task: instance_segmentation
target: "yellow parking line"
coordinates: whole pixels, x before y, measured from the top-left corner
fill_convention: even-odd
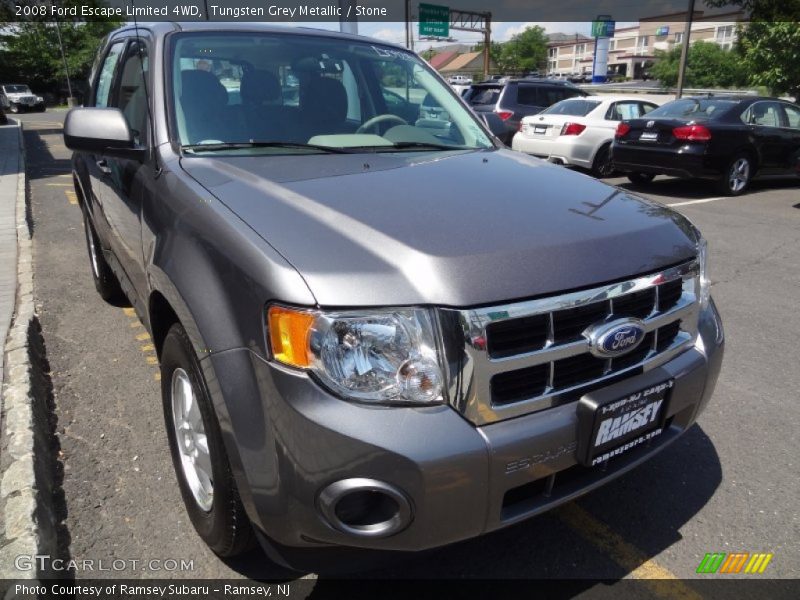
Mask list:
[[[141,333],[136,336],[137,341],[143,341],[150,340],[151,338],[149,334],[150,333],[144,332],[146,333]]]
[[[573,502],[560,507],[556,513],[568,526],[603,552],[615,562],[629,572],[629,576],[634,579],[646,580],[646,584],[654,594],[667,600],[702,600],[702,596],[682,582],[675,574],[648,557],[640,550],[628,542],[607,525],[599,521],[575,503]]]
[[[127,307],[122,309],[125,315],[129,317],[135,317],[137,316],[134,308],[130,307]]]
[[[64,190],[65,195],[68,201],[71,205],[77,205],[78,203],[77,197],[76,193],[72,190]]]
[[[160,372],[154,374],[154,380],[157,381],[161,381],[161,376]]]
[[[49,187],[65,187],[69,188],[73,187],[71,183],[46,183],[45,185]]]
[[[147,356],[146,359],[147,364],[152,366],[156,366],[160,363],[158,363],[158,358],[154,356]]]
[[[155,351],[155,348],[153,344],[148,344],[140,347],[141,352],[151,352]]]

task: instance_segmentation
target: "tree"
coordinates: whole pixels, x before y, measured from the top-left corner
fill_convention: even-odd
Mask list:
[[[748,13],[749,22],[738,27],[738,35],[739,41],[737,50],[740,54],[751,84],[768,86],[773,94],[787,94],[793,96],[796,102],[800,102],[800,22],[800,2],[796,0],[706,0],[711,6],[722,6],[729,5],[738,6]]]
[[[60,33],[70,77],[77,83],[87,80],[102,39],[111,31],[121,25],[122,21],[99,19],[86,22],[72,21],[61,21],[57,23],[30,19],[25,21],[7,22],[0,21],[0,76],[3,81],[27,83],[36,91],[48,91],[60,96],[66,88],[66,76],[58,38]],[[59,5],[65,7],[76,5],[101,4],[101,0],[66,0]]]
[[[509,41],[502,45],[502,52],[497,64],[505,71],[526,72],[540,69],[546,64],[547,56],[547,47],[548,39],[542,26],[528,26],[521,32],[513,36]]]
[[[690,45],[685,76],[685,86],[690,87],[710,88],[715,87],[733,87],[747,84],[747,74],[741,63],[740,57],[735,51],[725,50],[713,42],[698,41]],[[658,62],[652,67],[651,72],[664,86],[671,87],[677,84],[681,52],[681,48],[677,46],[669,51],[657,51]]]
[[[793,97],[796,102],[800,102],[800,25],[796,22],[754,22],[739,27],[739,48],[745,67],[750,74],[750,80],[752,84],[767,86],[774,95],[787,94]]]

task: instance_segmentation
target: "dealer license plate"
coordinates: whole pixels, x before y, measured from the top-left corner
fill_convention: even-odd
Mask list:
[[[639,139],[642,141],[656,141],[658,137],[658,131],[643,131],[641,134]]]
[[[588,466],[597,465],[645,443],[662,433],[664,424],[665,407],[669,390],[674,386],[674,380],[668,380],[630,394],[622,398],[614,399],[601,403],[593,403],[590,396],[582,400],[579,415],[587,426],[581,428],[585,436],[588,432],[588,440],[584,439],[580,445],[583,449],[579,456],[584,464]]]
[[[547,126],[534,126],[533,130],[534,134],[546,134],[547,130]]]

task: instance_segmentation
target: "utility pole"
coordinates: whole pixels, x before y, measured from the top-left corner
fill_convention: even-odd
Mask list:
[[[340,32],[358,35],[358,29],[357,18],[355,14],[355,0],[338,0],[340,12]]]
[[[411,0],[405,0],[405,23],[406,45],[405,43],[407,49],[412,49],[411,40],[413,33],[411,29],[410,12],[410,4]]]
[[[677,85],[676,99],[681,98],[683,92],[685,73],[688,56],[689,47],[695,0],[689,0],[688,10],[688,14],[686,22],[686,27],[683,38]]]
[[[63,61],[65,71],[68,93],[67,103],[70,107],[74,105],[74,100],[71,85],[69,71],[61,35],[59,22],[55,21],[58,41],[60,49],[61,56]]]

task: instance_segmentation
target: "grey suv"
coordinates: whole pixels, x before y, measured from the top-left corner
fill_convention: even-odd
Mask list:
[[[513,138],[517,132],[523,117],[533,115],[564,99],[589,96],[587,92],[566,81],[543,79],[522,78],[480,83],[473,85],[464,93],[464,98],[479,115],[490,112],[497,114],[505,124],[505,129],[498,136],[506,145],[510,146]]]
[[[685,218],[661,205],[499,146],[472,111],[425,62],[403,48],[356,36],[262,25],[160,24],[119,29],[107,40],[95,63],[88,106],[71,110],[64,125],[65,144],[74,151],[73,177],[83,213],[92,277],[103,298],[126,296],[151,334],[159,356],[165,424],[180,489],[194,528],[215,552],[228,557],[248,549],[256,537],[273,560],[305,569],[362,550],[416,551],[477,536],[529,518],[610,481],[659,452],[692,426],[711,396],[722,359],[723,329],[708,290],[705,241]],[[414,114],[429,94],[444,111],[437,123]],[[297,89],[296,102],[283,103],[288,88]]]

